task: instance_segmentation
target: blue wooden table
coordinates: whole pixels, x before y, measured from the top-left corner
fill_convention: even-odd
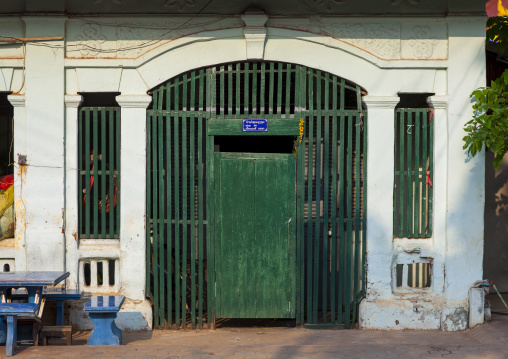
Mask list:
[[[11,295],[12,289],[23,288],[27,289],[28,299],[28,303],[35,303],[37,290],[42,293],[44,286],[54,286],[69,276],[69,272],[57,271],[44,271],[22,272],[0,272],[0,291],[3,291],[7,297]],[[4,322],[3,315],[0,315],[3,318],[0,318],[0,344],[5,343],[7,336],[7,326]],[[8,343],[9,345],[16,346],[16,343]],[[1,307],[5,305],[0,303]]]
[[[122,334],[120,329],[116,325],[114,321],[125,299],[125,296],[94,296],[84,305],[84,311],[88,313],[91,320],[92,320],[94,327],[88,340],[88,345],[119,345],[122,341]]]

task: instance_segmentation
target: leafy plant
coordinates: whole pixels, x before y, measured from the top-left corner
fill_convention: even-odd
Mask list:
[[[474,100],[473,107],[474,113],[472,119],[466,123],[464,130],[468,133],[463,139],[464,143],[463,148],[468,150],[469,154],[474,157],[484,146],[496,154],[493,164],[496,169],[500,167],[504,154],[508,152],[508,70],[504,70],[506,71],[497,79],[491,82],[490,86],[479,88],[472,93],[470,97]],[[487,23],[487,41],[494,42],[497,49],[502,52],[508,47],[508,17],[491,17]]]
[[[473,118],[465,124],[465,130],[468,134],[463,138],[464,144],[463,148],[468,150],[468,153],[474,157],[482,149],[483,145],[496,154],[494,161],[494,168],[499,169],[504,154],[508,152],[508,69],[498,79],[492,82],[490,87],[481,87],[474,91],[471,96],[474,100],[473,108],[474,112]]]

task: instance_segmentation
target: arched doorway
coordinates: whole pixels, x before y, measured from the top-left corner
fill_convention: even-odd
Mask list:
[[[243,317],[296,318],[297,322],[309,326],[351,326],[357,319],[357,305],[365,293],[365,219],[366,144],[365,140],[366,116],[361,100],[363,90],[357,85],[331,74],[294,64],[262,61],[232,63],[194,70],[180,75],[153,89],[153,104],[147,113],[147,295],[154,304],[154,327],[213,324],[216,317]]]

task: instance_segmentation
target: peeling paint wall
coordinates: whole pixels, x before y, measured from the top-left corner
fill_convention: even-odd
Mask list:
[[[64,39],[38,44],[15,44],[0,48],[0,69],[6,80],[0,82],[3,91],[13,91],[9,98],[15,109],[15,155],[27,155],[27,165],[15,165],[16,238],[12,245],[0,247],[0,258],[16,258],[16,270],[68,270],[71,274],[67,282],[68,289],[83,286],[80,260],[119,260],[116,292],[129,298],[119,317],[124,329],[151,328],[151,307],[145,296],[145,113],[150,101],[147,90],[184,71],[219,63],[248,60],[249,49],[258,49],[240,17],[202,16],[180,31],[164,34],[164,27],[177,27],[186,21],[185,17],[157,16],[93,17],[31,16],[0,18],[0,29],[8,25],[13,37],[60,36]],[[360,306],[360,325],[365,328],[462,330],[468,326],[468,290],[474,281],[482,278],[483,223],[484,158],[468,159],[462,148],[463,125],[471,115],[469,95],[473,89],[484,84],[484,17],[453,16],[436,18],[358,17],[314,17],[286,18],[268,16],[262,55],[264,60],[296,63],[332,73],[357,83],[369,91],[364,100],[369,112],[368,154],[367,251],[367,296]],[[103,239],[89,240],[78,238],[77,147],[77,118],[83,92],[105,92],[121,92],[117,100],[121,107],[122,125],[121,227],[119,240]],[[399,100],[398,93],[430,93],[435,116],[434,231],[431,239],[394,239],[392,231],[393,211],[393,111]],[[394,285],[395,265],[417,261],[432,262],[432,285],[428,288],[399,290]],[[81,310],[82,303],[74,303],[71,317],[75,325],[85,328],[90,326]]]

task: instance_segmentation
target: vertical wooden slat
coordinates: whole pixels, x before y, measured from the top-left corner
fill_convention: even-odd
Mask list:
[[[317,323],[318,319],[318,306],[319,284],[319,275],[320,269],[319,262],[321,242],[321,237],[320,233],[321,229],[321,175],[322,159],[321,155],[322,135],[322,116],[319,115],[321,108],[321,72],[316,70],[316,113],[312,115],[315,119],[316,123],[316,155],[314,169],[315,167],[316,216],[314,240],[314,252],[313,285],[313,306],[314,322]]]
[[[362,200],[363,202],[362,219],[362,268],[363,296],[366,296],[366,257],[367,253],[366,242],[366,225],[367,221],[366,217],[367,205],[367,179],[368,181],[367,172],[367,155],[368,153],[367,148],[368,144],[367,139],[368,114],[367,112],[363,112],[364,116],[364,127],[363,150],[363,193]]]
[[[415,125],[413,128],[415,148],[414,151],[415,164],[414,169],[414,185],[415,189],[414,196],[414,232],[411,234],[418,239],[420,236],[419,216],[420,212],[419,210],[420,206],[420,126],[421,122],[420,118],[422,113],[420,109],[413,112],[415,117]]]
[[[249,91],[252,95],[252,100],[251,104],[252,108],[251,113],[256,116],[257,110],[257,94],[258,90],[257,71],[257,63],[253,63],[252,66],[252,85]]]
[[[287,64],[286,67],[286,88],[285,109],[285,118],[289,118],[290,116],[290,100],[291,90],[290,92],[291,86],[291,68],[292,68],[291,64]]]
[[[157,199],[159,194],[158,189],[157,172],[158,174],[158,159],[157,157],[158,151],[157,120],[156,111],[152,119],[152,154],[153,152],[152,161],[152,188],[154,196],[154,201],[152,202],[153,224],[153,259],[154,291],[154,326],[158,327],[160,326],[159,305],[159,264],[158,244],[159,238],[159,230],[158,203]],[[154,94],[154,98],[158,95]]]
[[[330,197],[329,186],[329,164],[330,136],[329,128],[330,126],[330,117],[328,112],[329,108],[329,74],[325,72],[324,87],[324,109],[326,113],[324,117],[324,126],[323,137],[324,143],[323,158],[323,177],[324,183],[323,206],[323,217],[324,221],[322,235],[323,248],[322,265],[322,299],[323,321],[326,325],[327,319],[328,305],[327,301],[328,293],[328,279],[329,273],[328,269],[329,263],[328,243],[329,223],[329,208],[328,206]]]
[[[236,115],[239,116],[241,111],[241,67],[240,63],[237,63],[235,68],[236,70],[235,74],[236,84],[236,97],[235,95],[236,101]],[[200,86],[204,86],[202,80],[200,82]],[[200,92],[200,96],[202,96],[201,91],[204,88],[201,88]],[[202,102],[202,100],[200,100],[200,105]]]
[[[93,213],[93,238],[98,238],[98,234],[99,228],[98,229],[99,219],[99,193],[98,189],[99,185],[98,174],[98,135],[99,126],[98,115],[98,108],[94,107],[93,110],[93,120],[92,118],[93,126],[93,177],[94,181],[93,183],[92,190],[93,196],[89,197],[92,203]]]
[[[181,159],[182,187],[181,185],[182,201],[181,219],[182,225],[182,256],[181,279],[181,304],[182,328],[185,328],[186,324],[186,301],[187,269],[188,264],[187,259],[188,229],[188,199],[187,174],[188,170],[187,141],[187,134],[188,128],[187,119],[187,115],[184,111],[181,115],[181,148],[182,152]],[[182,96],[182,102],[185,109],[187,106],[187,98],[188,94],[187,89],[187,79],[185,74],[184,77]],[[221,112],[224,113],[224,92],[221,88],[222,97],[221,102]],[[222,78],[222,85],[224,85],[224,67],[222,66],[221,76]]]
[[[407,183],[406,200],[406,235],[409,236],[412,232],[413,227],[412,224],[412,207],[413,185],[412,175],[413,171],[412,164],[412,154],[413,122],[413,116],[409,111],[405,110],[404,111],[407,117],[407,123],[405,131],[407,138],[406,152],[405,153],[406,157],[407,169],[407,175],[406,179]]]
[[[85,210],[85,229],[84,233],[86,238],[90,238],[91,221],[90,216],[90,204],[91,200],[90,181],[90,169],[91,155],[90,146],[91,142],[90,129],[90,108],[85,108],[85,138],[85,152],[84,156],[85,172]]]
[[[158,138],[157,142],[158,146],[158,167],[157,171],[158,177],[158,206],[159,204],[158,212],[159,216],[158,221],[158,228],[159,232],[158,236],[159,268],[159,315],[159,323],[162,327],[164,325],[165,303],[165,297],[164,299],[165,291],[164,289],[165,285],[165,272],[164,263],[165,265],[164,257],[165,253],[164,248],[164,201],[164,165],[163,160],[164,154],[163,133],[163,119],[161,111],[157,111],[157,132]],[[159,90],[159,103],[162,102],[162,90]]]
[[[404,174],[405,170],[404,162],[405,158],[405,153],[406,149],[405,144],[405,120],[404,111],[399,110],[398,113],[400,123],[399,138],[400,142],[399,159],[400,162],[399,167],[399,207],[398,211],[399,219],[399,225],[398,229],[399,237],[403,237],[404,227],[404,193],[407,189],[407,178]]]
[[[203,209],[204,204],[203,191],[203,168],[205,159],[203,155],[203,123],[204,119],[201,113],[198,117],[198,224],[198,260],[199,264],[198,273],[198,304],[199,326],[201,329],[203,326],[203,303],[204,281],[204,244],[203,237],[204,233],[203,228]],[[204,74],[203,70],[200,70],[199,75],[199,97],[200,111],[204,111],[204,93],[205,89],[204,82]],[[237,113],[240,113],[239,104],[239,80],[240,76],[239,65],[237,65],[237,72],[236,76],[237,80]]]
[[[100,153],[101,157],[100,182],[98,180],[97,184],[101,186],[100,193],[101,191],[101,224],[100,229],[102,237],[106,238],[107,234],[106,229],[106,207],[107,209],[106,200],[106,184],[107,180],[106,167],[106,128],[106,109],[101,107],[100,112],[100,136],[101,144]]]
[[[196,231],[195,194],[195,182],[196,178],[195,163],[195,126],[196,118],[194,114],[190,118],[190,142],[189,168],[190,208],[190,243],[191,249],[190,253],[191,257],[190,262],[191,269],[190,273],[191,279],[191,293],[189,305],[189,308],[191,312],[191,325],[194,330],[196,327],[196,250]],[[190,97],[191,103],[191,110],[196,111],[195,102],[195,84],[196,80],[195,73],[194,71],[191,76],[191,93]],[[230,90],[229,95],[229,114],[232,113],[232,66],[228,66],[229,76],[229,86]]]
[[[434,134],[434,124],[435,118],[431,118],[427,121],[429,121],[429,136],[428,134],[429,140],[429,174],[430,182],[434,183],[433,182],[434,157],[433,156],[434,150],[433,152]],[[428,206],[429,210],[428,217],[428,237],[431,237],[433,229],[432,228],[433,210],[432,212],[433,204],[433,186],[429,188],[428,199]]]
[[[340,105],[341,113],[340,111],[339,137],[340,135],[339,149],[339,201],[338,205],[339,209],[339,222],[338,220],[339,228],[338,234],[339,240],[339,270],[338,293],[338,305],[339,323],[345,321],[343,308],[345,292],[344,285],[345,279],[347,268],[346,270],[345,261],[346,256],[345,249],[346,241],[344,229],[344,216],[345,214],[344,209],[345,203],[344,198],[345,176],[345,168],[344,166],[346,149],[345,136],[345,127],[346,118],[343,111],[345,106],[344,96],[345,98],[345,80],[341,78]]]
[[[209,329],[215,326],[215,309],[214,305],[215,293],[214,258],[213,252],[214,248],[213,228],[211,223],[214,223],[214,209],[211,192],[212,190],[210,185],[206,185],[206,217],[208,224],[206,227],[207,251],[207,268],[211,268],[207,272],[207,324]],[[213,141],[204,136],[204,145],[206,149],[206,169],[207,183],[214,183],[213,170]],[[215,77],[213,74],[207,76],[207,81],[206,85],[208,95],[207,102],[208,104],[210,96],[213,100],[216,92],[211,90],[215,88]],[[248,80],[248,72],[246,76]]]
[[[314,324],[313,305],[313,261],[312,263],[314,246],[313,239],[313,215],[312,211],[313,201],[313,171],[314,167],[313,162],[313,146],[314,136],[313,125],[314,119],[312,109],[313,111],[313,105],[312,101],[313,97],[313,74],[311,69],[308,70],[308,88],[309,104],[308,127],[308,154],[307,177],[308,198],[307,201],[307,276],[307,321]]]
[[[85,222],[84,217],[85,212],[83,206],[83,200],[84,196],[83,189],[83,174],[85,170],[83,160],[83,150],[85,141],[84,120],[84,111],[81,107],[78,111],[78,194],[77,198],[78,202],[78,233],[81,238],[83,235],[83,230]]]
[[[331,306],[330,311],[331,320],[333,324],[337,324],[336,307],[336,282],[337,260],[337,235],[336,231],[337,227],[337,178],[338,168],[337,164],[338,160],[337,153],[337,136],[338,128],[337,123],[339,119],[336,113],[332,118],[332,142],[331,181],[332,184],[331,189],[331,265],[330,292],[331,292],[330,303]],[[333,75],[333,80],[332,84],[333,88],[332,97],[332,109],[336,111],[337,109],[337,89],[338,91],[337,82],[337,77]],[[340,312],[341,308],[337,308],[337,311]]]
[[[298,325],[303,323],[302,317],[303,311],[301,292],[302,284],[301,279],[302,265],[301,267],[302,245],[302,229],[303,215],[301,212],[302,209],[303,187],[304,178],[302,174],[302,158],[305,158],[304,146],[302,146],[302,140],[299,135],[297,138],[297,160],[296,164],[297,170],[296,197],[296,218],[297,222],[296,235],[296,312],[296,323]],[[301,85],[300,83],[301,79],[300,74],[301,70],[300,66],[296,66],[295,99],[295,118],[299,120],[302,116],[299,105],[301,97],[300,95]],[[261,78],[261,82],[264,83],[265,63],[262,63]],[[263,105],[260,110],[264,112]],[[263,89],[264,85],[262,85],[262,93]],[[303,169],[305,165],[303,161]],[[261,99],[264,97],[261,94]]]
[[[249,112],[249,63],[247,62],[245,63],[244,64],[244,114],[248,114]]]
[[[360,200],[361,202],[360,193],[360,179],[361,173],[360,160],[361,145],[360,138],[362,129],[361,116],[362,115],[358,114],[355,117],[356,121],[355,125],[356,129],[355,134],[356,139],[355,148],[355,166],[354,170],[355,176],[355,201],[354,242],[354,279],[353,302],[353,321],[356,321],[356,302],[358,294],[359,283],[360,261]]]
[[[276,113],[281,115],[282,111],[282,93],[283,83],[282,79],[283,71],[283,65],[282,63],[278,63],[277,72],[277,108]]]
[[[227,110],[228,117],[233,117],[233,68],[231,64],[229,64],[227,69],[228,75],[228,112]],[[191,83],[191,86],[194,85],[194,79]],[[191,90],[191,96],[194,96],[194,94]],[[192,76],[196,75],[193,71]]]
[[[116,208],[115,197],[115,178],[114,178],[116,170],[114,166],[114,151],[116,142],[114,135],[114,129],[115,111],[120,111],[115,109],[108,109],[108,137],[109,149],[108,160],[107,162],[109,166],[109,176],[107,177],[109,181],[109,220],[108,222],[109,226],[109,238],[115,238],[115,232],[114,213]],[[147,191],[147,198],[149,198],[149,191]],[[150,158],[147,154],[147,158],[150,159]],[[147,146],[147,152],[148,150],[148,145]],[[149,133],[147,129],[147,134]],[[149,226],[146,227],[149,229]],[[104,135],[106,136],[106,132]],[[147,209],[149,208],[147,205]],[[148,172],[147,177],[148,179]]]
[[[225,73],[224,66],[220,66],[219,70],[220,80],[219,78],[220,94],[219,100],[220,112],[220,117],[224,119],[225,101]],[[184,94],[184,98],[186,96],[185,92]]]
[[[172,130],[171,132],[173,118],[167,113],[165,117],[166,121],[166,186],[167,190],[166,213],[167,224],[166,241],[167,245],[166,252],[167,290],[166,288],[167,296],[167,320],[170,327],[173,323],[173,258],[173,239],[174,233],[172,221],[173,217],[172,208],[172,201],[173,197],[172,188],[172,176],[173,172],[172,155]],[[166,94],[168,105],[171,93],[169,90]]]
[[[269,98],[268,96],[269,102],[269,113],[271,116],[274,112],[274,85],[275,87],[274,78],[274,71],[275,73],[274,67],[274,63],[270,61],[269,78]]]
[[[299,147],[300,159],[298,169],[301,181],[300,180],[299,200],[300,198],[299,216],[297,219],[301,236],[297,239],[300,246],[300,284],[299,288],[300,294],[300,322],[303,323],[305,316],[305,246],[305,228],[304,224],[305,210],[305,177],[306,139],[307,134],[304,133]],[[305,128],[305,122],[308,118],[305,113],[306,93],[307,73],[305,68],[299,65],[300,81],[300,87],[299,91],[300,97],[299,101],[300,113],[300,118],[304,121],[302,124],[304,130]]]
[[[264,116],[265,112],[265,101],[266,79],[265,81],[266,73],[266,64],[267,63],[263,62],[261,63],[260,74],[260,115]],[[298,87],[295,87],[295,91],[298,91]]]
[[[174,296],[175,304],[174,302],[175,312],[175,323],[177,327],[180,326],[180,290],[181,286],[180,273],[180,157],[179,153],[180,141],[180,125],[179,127],[180,116],[177,112],[173,120],[174,128],[174,138],[173,142],[174,150],[174,194],[173,196],[174,200],[175,222],[175,247],[174,264],[175,268],[174,277],[175,294]],[[175,79],[175,89],[174,98],[175,108],[180,108],[179,89],[179,80]]]
[[[426,183],[427,159],[428,139],[427,135],[428,131],[428,112],[425,108],[422,112],[421,125],[422,123],[422,145],[421,143],[422,151],[422,187],[421,214],[422,218],[421,223],[421,238],[427,237],[428,234],[427,229],[428,229],[427,222],[427,212],[428,186]]]
[[[117,205],[115,211],[115,234],[116,238],[119,238],[120,232],[120,219],[121,197],[120,195],[121,191],[121,176],[120,157],[121,135],[121,124],[120,117],[121,113],[118,109],[115,113],[116,114],[115,119],[115,132],[116,130],[115,139],[115,161],[117,172],[116,184],[117,188]]]
[[[353,130],[354,122],[353,124],[354,117],[348,114],[347,119],[347,171],[347,216],[346,214],[347,221],[346,225],[347,231],[345,247],[346,257],[346,267],[345,274],[346,278],[345,283],[345,327],[349,329],[351,322],[351,312],[352,292],[351,294],[352,285],[351,281],[353,273],[352,268],[352,256],[353,252],[352,239],[352,221],[353,215],[352,211],[353,191],[352,185],[353,179],[352,161],[353,149]]]

